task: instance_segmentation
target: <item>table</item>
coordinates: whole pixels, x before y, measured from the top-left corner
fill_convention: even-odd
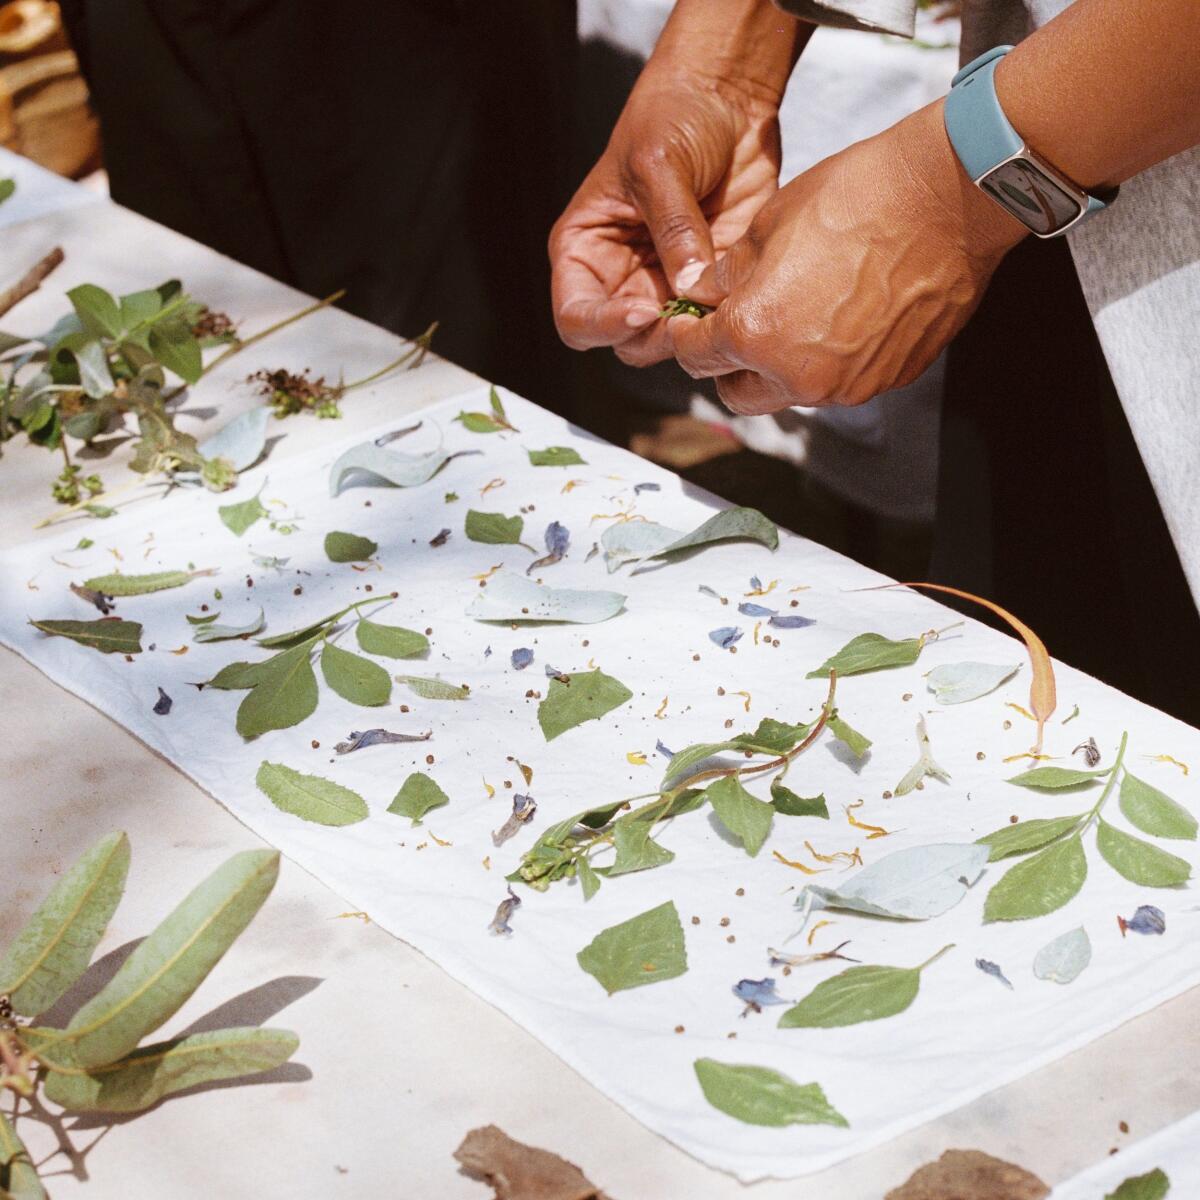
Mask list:
[[[211,1195],[324,1196],[435,1195],[453,1200],[487,1196],[484,1186],[457,1173],[450,1154],[469,1128],[495,1121],[515,1137],[571,1157],[615,1198],[686,1195],[709,1200],[748,1195],[764,1200],[807,1193],[842,1200],[878,1195],[949,1146],[972,1146],[1015,1159],[1054,1183],[1103,1157],[1121,1138],[1116,1128],[1123,1119],[1137,1138],[1200,1107],[1200,1077],[1182,1049],[1192,1043],[1200,996],[1189,992],[1089,1047],[837,1169],[802,1182],[768,1182],[748,1188],[697,1163],[640,1126],[528,1035],[402,943],[345,913],[347,902],[287,862],[278,886],[262,913],[171,1027],[202,1019],[218,1004],[222,1025],[270,1019],[301,1034],[298,1059],[263,1082],[178,1098],[117,1125],[85,1153],[77,1174],[51,1178],[55,1196]],[[99,952],[104,955],[146,932],[191,884],[236,849],[262,844],[217,804],[102,714],[55,687],[31,667],[5,651],[0,692],[7,723],[0,768],[9,816],[0,848],[0,873],[14,884],[0,920],[0,941],[10,935],[56,874],[102,831],[123,826],[131,836],[134,859],[127,896]],[[94,276],[118,291],[144,282],[143,262],[160,262],[213,304],[263,323],[304,303],[296,293],[104,202],[81,211],[60,210],[12,227],[4,234],[6,263],[36,259],[47,244],[62,243],[68,258],[46,290],[17,312],[23,328],[57,312],[63,289]],[[395,356],[398,340],[345,315],[331,311],[280,337],[273,350],[279,361],[322,370],[338,365],[321,348],[335,340],[338,357],[368,364]],[[465,372],[436,361],[347,402],[342,432],[413,411],[479,383]],[[42,514],[48,469],[44,451],[6,450],[4,546],[27,539],[32,519]],[[249,404],[233,370],[205,384],[190,403],[198,428]],[[326,436],[320,424],[295,422],[277,451],[283,459]],[[1092,1105],[1086,1120],[1064,1130],[1060,1115],[1083,1097]],[[49,1129],[36,1136],[25,1127],[32,1151],[40,1158],[54,1146]],[[84,1150],[101,1130],[73,1121],[72,1140]]]

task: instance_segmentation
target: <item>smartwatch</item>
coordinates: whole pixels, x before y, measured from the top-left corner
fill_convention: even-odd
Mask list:
[[[1014,48],[1003,44],[974,59],[955,75],[944,105],[944,121],[948,137],[963,168],[976,186],[1039,237],[1048,238],[1064,234],[1092,214],[1105,208],[1117,195],[1116,187],[1102,195],[1090,194],[1072,183],[1031,150],[1005,116],[995,90],[994,72],[1001,58]]]

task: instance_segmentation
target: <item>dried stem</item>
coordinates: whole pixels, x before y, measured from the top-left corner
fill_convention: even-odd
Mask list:
[[[4,315],[24,299],[35,292],[50,273],[54,271],[65,257],[61,247],[55,247],[41,259],[12,287],[0,293],[0,316]]]

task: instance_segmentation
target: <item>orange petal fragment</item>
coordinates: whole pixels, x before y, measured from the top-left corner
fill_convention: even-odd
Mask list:
[[[729,694],[744,697],[744,702],[743,706],[746,713],[750,713],[751,703],[751,692],[739,690]]]
[[[798,870],[807,875],[813,875],[824,872],[827,868],[812,868],[800,862],[789,859],[785,857],[777,850],[773,850],[772,853],[775,859],[785,865]]]
[[[837,923],[830,920],[820,920],[814,924],[807,936],[806,941],[807,945],[811,947],[815,936],[818,931],[824,927]]]
[[[669,696],[664,696],[662,701],[654,716],[659,719],[664,719],[665,712],[668,706]]]
[[[1190,775],[1190,769],[1187,764],[1167,754],[1158,754],[1160,755],[1145,756],[1148,760],[1152,761],[1172,764],[1180,768],[1185,776]]]
[[[868,840],[888,836],[892,831],[860,821],[854,814],[854,810],[862,806],[865,802],[861,799],[843,807],[851,826],[868,832]]]

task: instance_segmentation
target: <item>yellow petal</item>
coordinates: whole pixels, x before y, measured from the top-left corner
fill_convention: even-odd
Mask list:
[[[640,766],[648,765],[647,757],[644,753],[640,752],[628,752],[626,756],[627,760],[631,765]]]
[[[779,851],[773,849],[772,854],[775,859],[785,865],[798,870],[807,875],[814,875],[823,872],[827,868],[812,868],[800,862],[788,859],[782,855]]]

